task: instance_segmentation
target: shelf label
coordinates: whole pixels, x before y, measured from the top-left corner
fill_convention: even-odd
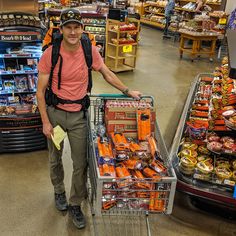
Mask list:
[[[234,189],[233,198],[236,199],[236,186],[235,184]]]
[[[232,180],[225,179],[224,182],[224,184],[231,186],[235,186],[235,181],[230,181]]]
[[[123,52],[126,53],[132,52],[132,45],[127,45],[123,46]]]
[[[24,34],[20,35],[19,34],[17,35],[1,34],[0,37],[0,41],[11,42],[16,42],[20,41],[21,42],[25,42],[34,41],[40,39],[40,35],[22,35]]]
[[[219,24],[224,25],[227,23],[227,19],[225,18],[220,18],[219,20]]]

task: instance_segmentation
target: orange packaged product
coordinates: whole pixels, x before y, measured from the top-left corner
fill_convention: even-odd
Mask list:
[[[123,133],[117,133],[114,132],[110,133],[110,135],[117,151],[123,151],[128,149],[129,147],[129,145],[126,139],[126,138]]]
[[[112,150],[111,143],[110,143],[106,140],[100,137],[99,136],[97,140],[98,146],[99,156],[103,158],[105,159],[103,160],[107,160],[112,159],[114,158]]]
[[[124,178],[131,177],[131,175],[127,168],[126,168],[124,164],[119,164],[119,165],[115,167],[116,172],[117,176],[117,177]]]
[[[133,159],[129,159],[125,161],[124,162],[125,166],[129,169],[133,170],[136,169],[140,169],[141,167],[141,162],[137,160]]]
[[[141,142],[142,141],[146,140],[147,137],[151,135],[151,113],[150,109],[146,109],[142,110],[137,110],[137,118],[138,134],[138,138]]]
[[[102,170],[103,176],[110,176],[115,177],[116,176],[116,172],[114,166],[113,165],[103,164],[102,166]]]
[[[135,186],[136,188],[145,189],[151,189],[151,184],[147,182],[142,181],[145,179],[145,178],[141,172],[142,171],[136,170],[132,172],[133,177],[138,180],[136,181],[135,179]]]
[[[132,152],[140,151],[141,149],[140,145],[132,141],[129,143],[129,147]]]
[[[162,211],[160,212],[164,211],[165,205],[165,201],[163,199],[159,199],[160,195],[160,193],[158,192],[155,193],[154,209],[156,211]]]
[[[151,165],[148,165],[158,173],[162,174],[166,174],[167,170],[167,169],[160,161],[154,160],[149,164]]]
[[[104,201],[102,204],[102,209],[104,210],[108,210],[114,206],[116,205],[116,200],[110,200],[108,201]]]
[[[158,156],[158,151],[156,141],[152,136],[149,136],[147,139],[149,144],[150,152],[153,158],[154,158]]]
[[[158,173],[148,167],[147,167],[143,169],[143,172],[146,177],[151,178],[157,180],[159,180],[161,177]]]
[[[154,209],[155,199],[155,192],[151,192],[150,195],[149,209],[151,211],[155,210]]]

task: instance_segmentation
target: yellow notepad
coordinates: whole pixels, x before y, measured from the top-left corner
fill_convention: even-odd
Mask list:
[[[60,150],[60,144],[65,138],[67,134],[58,124],[57,126],[53,128],[54,135],[51,135],[52,140],[57,149]]]

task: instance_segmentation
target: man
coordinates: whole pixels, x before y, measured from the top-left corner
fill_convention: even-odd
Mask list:
[[[164,35],[162,36],[166,37],[168,34],[168,30],[170,23],[171,19],[171,15],[173,15],[175,6],[175,0],[169,0],[165,8],[165,16],[166,22],[164,30]]]
[[[45,92],[49,82],[51,66],[51,62],[52,46],[45,50],[40,60],[38,66],[39,73],[38,78],[38,84],[37,95],[38,105],[43,125],[43,132],[48,139],[49,156],[50,166],[50,173],[51,181],[54,187],[55,199],[55,205],[58,210],[64,210],[68,209],[74,223],[77,228],[84,228],[86,224],[85,219],[80,207],[82,202],[86,196],[86,173],[87,167],[86,156],[87,134],[87,128],[84,110],[80,104],[73,103],[67,104],[59,104],[55,106],[46,106],[45,96]],[[80,100],[86,97],[88,85],[88,69],[82,47],[81,42],[81,38],[83,30],[82,18],[79,11],[74,9],[67,9],[62,12],[60,17],[61,21],[60,26],[60,31],[63,36],[60,49],[60,54],[63,59],[60,87],[58,85],[58,74],[60,62],[58,62],[54,70],[52,81],[52,90],[59,98],[71,101]],[[54,146],[50,136],[53,135],[53,129],[56,125],[60,125],[67,133],[71,149],[71,156],[73,163],[73,170],[71,188],[68,206],[65,193],[65,189],[63,181],[64,177],[64,172],[61,158],[63,145],[60,151]],[[127,95],[136,99],[139,99],[141,95],[139,91],[131,91],[119,80],[115,74],[110,71],[104,63],[96,47],[92,45],[92,57],[93,59],[92,68],[102,74],[104,79],[111,85]]]

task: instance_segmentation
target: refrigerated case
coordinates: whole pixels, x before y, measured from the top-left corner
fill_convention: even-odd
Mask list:
[[[181,151],[183,151],[183,143],[187,141],[190,142],[192,141],[188,134],[187,127],[187,122],[192,114],[193,110],[192,109],[197,95],[200,91],[201,81],[202,78],[214,78],[213,74],[199,74],[194,81],[191,86],[177,129],[173,142],[171,150],[170,155],[172,162],[174,168],[178,179],[177,186],[177,190],[184,192],[189,195],[204,202],[219,206],[226,207],[234,211],[236,210],[236,203],[235,184],[236,180],[231,177],[223,179],[219,179],[216,173],[217,160],[222,157],[229,160],[230,165],[235,159],[236,161],[235,151],[230,153],[225,152],[221,154],[209,151],[209,160],[213,162],[209,165],[213,168],[211,172],[207,172],[204,174],[198,171],[196,167],[196,163],[194,163],[192,168],[188,169],[181,170]],[[234,130],[231,130],[226,127],[224,131],[222,127],[220,131],[213,131],[221,137],[225,136],[229,136],[235,139],[236,135]],[[209,134],[212,132],[208,129],[207,133]],[[233,167],[229,166],[231,172]],[[207,141],[203,139],[203,143]],[[197,152],[197,153],[199,157],[199,152]],[[192,153],[194,152],[192,149]]]

